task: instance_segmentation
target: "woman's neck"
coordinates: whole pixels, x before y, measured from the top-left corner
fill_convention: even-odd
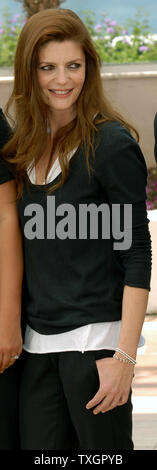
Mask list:
[[[69,110],[65,111],[54,112],[50,114],[49,115],[49,127],[51,131],[51,135],[55,135],[60,128],[65,126],[69,124],[75,117],[76,116],[76,112],[69,112],[67,111]]]

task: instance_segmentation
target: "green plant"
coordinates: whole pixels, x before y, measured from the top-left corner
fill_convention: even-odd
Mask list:
[[[141,35],[148,36],[150,33],[151,32],[148,18],[149,14],[146,12],[144,13],[142,8],[140,6],[137,10],[137,11],[134,18],[129,18],[126,23],[125,26],[127,30],[131,29],[132,34],[136,37],[138,37]]]
[[[14,58],[17,42],[21,29],[22,25],[24,22],[24,17],[19,14],[17,14],[12,17],[9,16],[9,13],[7,9],[5,9],[4,14],[4,22],[0,24],[0,66],[12,66],[14,62]]]
[[[91,35],[101,59],[105,63],[124,63],[157,61],[157,42],[155,37],[151,33],[148,18],[148,14],[143,12],[142,8],[138,8],[136,15],[133,19],[128,19],[124,26],[117,24],[117,22],[106,17],[106,13],[102,12],[102,20],[100,24],[95,24],[94,16],[94,12],[87,10],[83,11],[84,17],[84,21]]]
[[[148,19],[148,15],[144,13],[142,9],[138,9],[134,19],[128,19],[125,25],[120,25],[114,20],[107,18],[106,12],[102,12],[100,25],[95,23],[95,15],[93,11],[89,10],[84,10],[82,13],[83,20],[87,27],[97,50],[100,56],[102,63],[125,63],[157,61],[157,41],[155,37],[151,32]],[[22,27],[26,19],[21,15],[17,14],[10,18],[8,10],[5,10],[3,23],[0,21],[0,66],[12,66],[14,62],[14,57],[18,38]]]

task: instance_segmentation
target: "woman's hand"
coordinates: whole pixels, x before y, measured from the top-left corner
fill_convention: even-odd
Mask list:
[[[21,330],[20,321],[19,317],[13,318],[15,319],[7,317],[7,318],[0,319],[0,373],[4,372],[7,368],[14,364],[15,360],[13,357],[17,355],[19,356],[21,354],[22,350],[22,337]]]
[[[134,372],[134,366],[131,364],[126,364],[112,358],[103,358],[105,359],[96,360],[96,364],[98,371],[99,377],[99,381],[100,385],[98,391],[94,397],[87,403],[86,408],[89,409],[94,408],[93,413],[97,414],[100,412],[104,413],[116,407],[116,406],[120,406],[126,403],[128,399],[129,394]]]

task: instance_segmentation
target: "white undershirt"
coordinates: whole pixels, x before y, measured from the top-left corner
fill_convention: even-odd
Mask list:
[[[28,324],[26,327],[23,349],[31,353],[40,353],[38,354],[65,351],[79,351],[83,352],[89,350],[100,350],[102,349],[115,350],[118,344],[121,323],[121,319],[120,321],[105,322],[89,324],[64,333],[46,335],[40,334],[33,330]],[[58,158],[57,158],[51,168],[46,179],[43,184],[52,182],[61,172],[61,169]],[[29,180],[34,184],[36,184],[35,166],[31,171],[29,166],[28,171]],[[145,341],[142,335],[138,347],[143,346]],[[69,154],[69,160],[72,157],[76,150],[75,148],[74,151]]]

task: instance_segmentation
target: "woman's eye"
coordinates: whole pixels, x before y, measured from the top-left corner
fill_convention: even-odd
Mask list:
[[[54,70],[54,66],[52,65],[46,65],[41,67],[40,66],[41,70],[48,71]]]
[[[81,66],[80,65],[79,63],[73,63],[72,65],[71,63],[69,67],[72,69],[77,69]]]
[[[55,65],[48,64],[48,65],[41,66],[40,69],[44,71],[51,71],[55,70]],[[74,70],[78,69],[81,65],[82,64],[76,63],[71,63],[73,64],[69,64],[68,67],[69,69]]]

